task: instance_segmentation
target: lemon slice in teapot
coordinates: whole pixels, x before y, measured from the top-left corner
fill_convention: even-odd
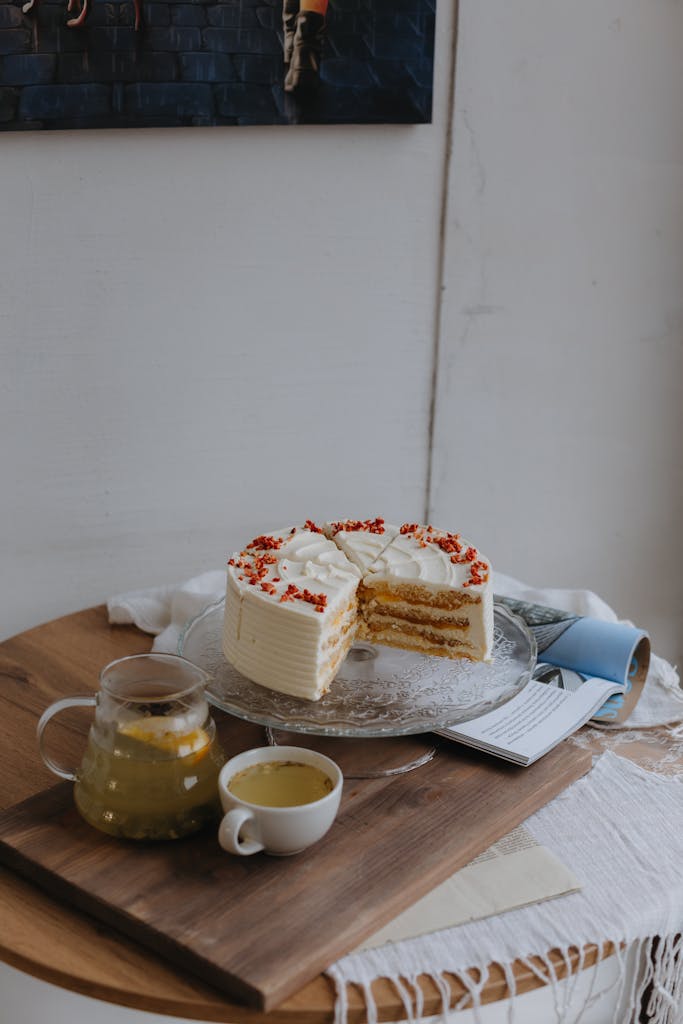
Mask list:
[[[207,752],[210,741],[210,737],[202,727],[196,727],[189,729],[186,723],[180,723],[172,717],[160,716],[152,716],[120,724],[118,730],[121,734],[171,755],[182,758],[195,754],[194,760],[198,760]]]

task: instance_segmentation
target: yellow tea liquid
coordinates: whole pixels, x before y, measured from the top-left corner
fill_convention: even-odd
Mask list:
[[[100,736],[92,729],[74,791],[75,801],[82,816],[93,826],[112,835],[133,839],[150,840],[178,838],[197,830],[220,814],[217,779],[225,759],[215,739],[212,723],[210,730],[196,729],[191,737],[174,738],[172,734],[151,735],[139,727],[135,736],[118,729]]]
[[[270,807],[287,807],[307,804],[318,800],[329,794],[335,788],[332,780],[321,770],[311,764],[288,761],[274,761],[256,764],[242,770],[232,777],[228,784],[228,788],[236,797],[249,803]]]

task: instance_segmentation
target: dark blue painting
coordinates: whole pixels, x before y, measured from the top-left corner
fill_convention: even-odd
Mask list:
[[[431,121],[433,75],[435,0],[25,0],[0,0],[0,130],[323,123],[418,123]]]

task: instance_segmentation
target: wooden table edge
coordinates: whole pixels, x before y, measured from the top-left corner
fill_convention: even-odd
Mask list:
[[[138,1010],[192,1019],[240,1024],[330,1024],[334,1019],[335,994],[332,980],[324,972],[276,1009],[265,1013],[229,1002],[224,996],[188,975],[186,981],[198,990],[196,997],[131,992],[115,985],[83,976],[16,949],[5,940],[6,931],[0,938],[0,958],[9,965],[31,976],[82,995]],[[61,655],[75,645],[61,641],[63,632],[90,635],[94,629],[108,637],[114,650],[110,658],[149,650],[153,639],[130,625],[109,625],[105,605],[99,605],[48,621],[0,642],[0,657],[7,656],[9,665],[22,670],[22,660],[28,652]],[[582,959],[578,948],[570,954],[570,971],[564,958],[556,951],[550,953],[558,979],[593,965],[614,953],[614,947],[608,943],[601,946],[587,945]],[[389,979],[381,978],[372,984],[381,1021],[395,1021],[405,1018],[405,1008],[399,993]],[[519,960],[513,966],[517,995],[543,987],[547,973],[542,958],[530,958],[541,976]],[[41,899],[50,903],[52,917],[63,919],[71,916],[88,921],[87,916],[59,903],[33,886],[11,874],[9,891],[25,886],[35,907]],[[482,1003],[499,1001],[510,995],[507,982],[500,965],[492,964],[489,969],[489,978],[482,992]],[[442,1011],[442,996],[434,982],[427,975],[419,980],[424,1002],[423,1012],[429,1016]],[[349,1024],[366,1024],[363,993],[353,984],[349,989]],[[461,981],[445,971],[451,992],[450,1005],[455,1006],[465,995],[467,990]],[[117,934],[116,939],[135,953],[159,962],[161,975],[169,967],[164,961]],[[8,885],[0,876],[0,893],[8,894]],[[0,659],[0,677],[8,675]],[[19,897],[25,904],[26,892]]]
[[[0,942],[0,958],[10,966],[37,979],[87,997],[136,1010],[222,1024],[330,1024],[334,1019],[334,986],[324,974],[304,988],[293,999],[267,1014],[240,1005],[225,1003],[211,1007],[205,1003],[179,1003],[176,998],[137,996],[112,986],[89,981],[36,962],[11,950]],[[553,950],[548,955],[553,965],[556,980],[560,981],[614,955],[615,947],[611,942],[600,946],[591,943],[583,948],[583,960],[577,947],[569,951],[569,963],[559,951]],[[399,1021],[405,1019],[405,1006],[396,989],[389,979],[379,978],[371,985],[378,1008],[378,1019],[382,1021]],[[544,987],[551,979],[547,966],[541,957],[529,957],[536,970],[521,961],[514,962],[515,995],[519,996]],[[484,1005],[507,999],[511,994],[507,979],[499,964],[493,963],[489,965],[489,978],[481,994],[481,1001]],[[436,1016],[443,1011],[442,996],[429,974],[418,978],[422,995],[423,1015]],[[364,998],[355,985],[349,985],[348,1024],[367,1024]],[[467,990],[458,977],[447,971],[443,975],[450,991],[449,1009],[453,1009],[467,994]],[[304,1005],[314,1001],[308,998],[308,993],[318,997],[319,1006]],[[469,972],[476,981],[478,971],[473,967]],[[472,1003],[467,999],[461,1009],[466,1010]],[[325,983],[325,992],[321,991],[320,981]],[[320,1005],[321,997],[325,998],[326,1005]],[[413,996],[412,1006],[416,1010],[416,1001]]]

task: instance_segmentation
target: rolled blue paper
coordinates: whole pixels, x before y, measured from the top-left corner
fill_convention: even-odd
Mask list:
[[[634,671],[634,653],[639,643],[646,635],[643,631],[629,625],[588,618],[579,618],[569,624],[556,640],[540,652],[542,660],[550,664],[572,669],[581,673],[625,684]]]
[[[624,693],[612,696],[594,717],[605,722],[621,722],[631,711],[637,700],[649,668],[650,652],[649,636],[646,631],[627,624],[577,616],[572,613],[496,595],[494,599],[523,619],[536,638],[539,662],[577,673],[585,679],[590,677],[603,679],[624,685]]]

